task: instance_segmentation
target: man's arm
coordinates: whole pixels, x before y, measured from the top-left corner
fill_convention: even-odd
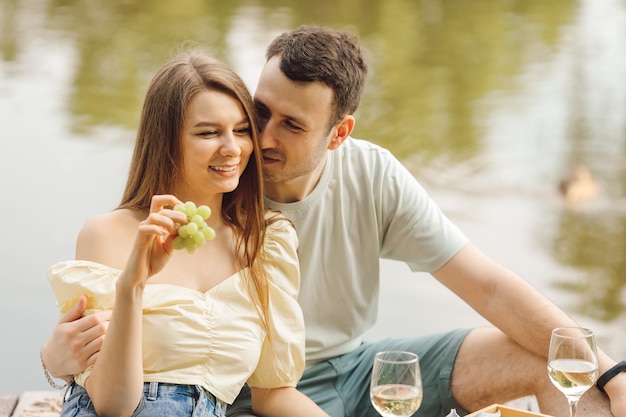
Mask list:
[[[72,376],[79,373],[94,363],[101,348],[111,315],[111,310],[98,312],[82,318],[87,305],[87,298],[83,295],[77,304],[64,315],[60,319],[54,329],[50,338],[43,346],[41,352],[43,363],[52,376],[69,381]]]
[[[491,323],[524,348],[542,357],[547,357],[552,328],[578,325],[563,311],[519,276],[487,256],[471,243],[466,246],[441,268],[433,273],[434,277],[460,297]],[[611,412],[617,417],[626,417],[626,373],[622,373],[604,387],[611,401]],[[613,366],[616,362],[598,348],[600,374]]]

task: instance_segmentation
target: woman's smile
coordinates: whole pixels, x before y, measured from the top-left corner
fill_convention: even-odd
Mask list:
[[[216,165],[214,166],[209,166],[209,169],[216,172],[221,175],[231,176],[231,175],[239,173],[238,172],[238,165],[226,165],[228,166],[220,165]]]

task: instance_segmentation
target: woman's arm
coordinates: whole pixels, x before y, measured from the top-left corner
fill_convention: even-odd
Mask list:
[[[142,341],[142,323],[143,293],[147,280],[162,269],[168,261],[173,250],[172,242],[176,234],[176,223],[186,223],[186,215],[166,208],[181,203],[174,196],[154,196],[148,217],[136,226],[136,222],[125,225],[122,230],[137,228],[135,240],[128,260],[116,283],[116,296],[107,333],[97,360],[86,381],[86,388],[97,413],[101,417],[131,415],[139,403],[143,390]],[[121,256],[115,252],[119,250],[119,246],[111,245],[111,249],[101,253],[91,247],[97,240],[87,239],[90,232],[87,225],[77,246],[77,253],[100,262],[110,256],[113,263]],[[127,221],[129,216],[125,216],[121,222]],[[102,224],[94,226],[96,232]]]
[[[117,282],[116,291],[116,298],[108,332],[97,361],[86,381],[86,388],[97,413],[100,417],[125,415],[130,416],[139,403],[143,388],[142,345],[142,311],[143,287],[129,285],[123,273]]]
[[[252,408],[254,413],[261,417],[328,417],[330,416],[308,397],[292,387],[270,389],[251,388],[252,404]]]

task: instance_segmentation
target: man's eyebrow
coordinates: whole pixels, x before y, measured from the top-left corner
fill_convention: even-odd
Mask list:
[[[256,107],[260,107],[267,108],[267,106],[259,99],[254,97],[253,102]]]
[[[306,122],[298,117],[292,115],[286,114],[281,114],[283,117],[294,122],[302,127],[306,127],[307,126]]]
[[[306,122],[301,118],[300,117],[285,113],[278,113],[280,116],[284,118],[292,121],[299,125],[303,126],[303,127],[307,126]],[[261,110],[259,111],[269,112],[269,108],[260,100],[255,98],[254,101],[257,111]]]

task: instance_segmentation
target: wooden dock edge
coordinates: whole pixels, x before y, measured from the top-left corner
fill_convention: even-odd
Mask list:
[[[63,391],[26,391],[20,395],[14,394],[0,394],[0,417],[52,417],[59,416],[61,410]]]
[[[19,397],[17,394],[0,394],[0,417],[11,417],[16,407]]]

